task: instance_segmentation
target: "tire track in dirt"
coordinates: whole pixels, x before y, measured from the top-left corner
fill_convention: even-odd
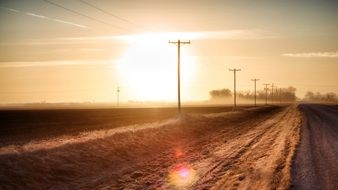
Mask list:
[[[268,118],[281,110],[281,108],[276,107],[272,109],[268,108],[263,108],[262,111],[252,111],[231,115],[223,117],[208,118],[206,117],[199,120],[193,127],[197,129],[202,129],[205,135],[194,138],[188,137],[189,141],[180,143],[159,155],[157,159],[153,160],[149,163],[140,163],[137,167],[131,168],[118,178],[119,184],[113,184],[112,189],[123,189],[127,187],[130,189],[175,189],[179,188],[168,182],[168,173],[172,167],[178,164],[189,164],[195,168],[199,168],[200,161],[209,160],[213,162],[213,158],[221,159],[214,155],[214,151],[213,147],[218,147],[221,142],[221,144],[229,142],[241,135],[246,133],[256,126],[258,126]],[[204,128],[210,124],[210,130]],[[110,187],[107,183],[105,187]],[[187,189],[186,185],[183,189]],[[178,152],[181,155],[177,155]]]
[[[221,189],[225,187],[232,188],[237,188],[243,182],[245,178],[248,178],[248,174],[241,174],[237,172],[243,169],[242,165],[249,163],[251,158],[262,159],[262,158],[266,159],[266,151],[272,151],[269,148],[273,143],[276,139],[271,138],[267,139],[262,145],[262,138],[266,138],[268,136],[276,137],[282,132],[279,130],[274,130],[282,126],[283,121],[287,121],[294,111],[294,108],[291,107],[286,110],[278,115],[263,123],[255,129],[259,131],[253,132],[251,131],[250,133],[254,134],[252,138],[251,135],[239,137],[238,141],[241,141],[241,137],[242,139],[249,138],[249,140],[244,140],[244,143],[239,146],[242,147],[238,150],[233,150],[233,152],[227,155],[225,154],[221,160],[213,166],[210,170],[206,172],[198,182],[198,183],[193,186],[193,189],[208,189],[213,186],[215,182],[220,181],[214,186],[216,190],[217,189]],[[233,182],[233,187],[229,186],[229,177],[238,175],[238,179],[237,182]],[[275,176],[280,176],[278,171],[284,167],[283,163],[276,168],[278,169],[274,171]],[[262,152],[255,151],[256,147],[262,147],[265,145]],[[275,182],[271,182],[268,186],[274,187]],[[288,150],[288,143],[286,143],[285,149]],[[285,152],[285,155],[289,155],[289,152]],[[225,178],[225,182],[221,182],[223,178]],[[274,179],[271,181],[279,181]],[[248,188],[252,187],[252,183]],[[245,166],[249,169],[251,167]],[[227,149],[226,152],[230,152]],[[284,140],[283,138],[279,140]]]
[[[289,117],[294,117],[294,107],[290,107],[279,113],[268,114],[249,119],[239,122],[231,123],[233,127],[223,129],[212,134],[209,134],[202,138],[181,147],[185,151],[183,156],[176,159],[174,154],[175,150],[169,150],[163,153],[158,159],[154,160],[150,163],[140,165],[136,172],[129,172],[120,178],[121,185],[115,187],[116,189],[123,188],[127,186],[131,189],[188,189],[210,189],[214,184],[218,185],[223,183],[216,184],[222,180],[224,175],[230,170],[238,169],[238,165],[240,158],[244,155],[262,139],[271,128],[278,128],[283,120],[287,121]],[[176,186],[170,183],[167,178],[168,171],[178,163],[188,164],[197,170],[196,180],[186,186]],[[281,130],[275,130],[274,136],[278,136]],[[148,168],[162,168],[156,170],[156,174]],[[262,159],[266,155],[260,155],[255,158]],[[278,168],[282,170],[285,166],[282,163]],[[223,184],[218,187],[222,189]],[[237,151],[237,147],[242,147]],[[290,155],[288,151],[285,155]],[[289,145],[284,146],[289,148]]]
[[[258,141],[250,146],[247,152],[240,157],[227,171],[220,182],[216,184],[215,189],[223,188],[242,189],[288,189],[290,185],[290,176],[291,164],[295,148],[299,141],[299,128],[300,122],[299,115],[295,107],[290,107],[283,116],[272,125],[266,128],[264,135],[260,136]]]

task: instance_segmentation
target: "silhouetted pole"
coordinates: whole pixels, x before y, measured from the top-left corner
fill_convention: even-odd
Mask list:
[[[183,41],[177,40],[179,41],[169,41],[169,43],[172,43],[177,45],[178,49],[178,113],[181,114],[181,104],[180,89],[180,50],[181,44],[190,44],[190,40],[185,42]]]
[[[262,84],[265,85],[265,89],[264,87],[265,93],[265,105],[267,105],[268,93],[268,85],[270,84]]]
[[[282,101],[282,94],[281,90],[283,89],[279,88],[279,95],[280,105]]]
[[[273,104],[273,96],[274,90],[273,92],[274,88],[274,84],[272,82],[271,93],[271,104]]]
[[[250,80],[254,81],[254,104],[256,107],[256,82],[260,80],[258,79],[252,79]]]
[[[275,87],[276,100],[276,103],[278,103],[279,97],[278,91],[278,87],[276,86]]]
[[[241,69],[237,69],[236,68],[232,69],[229,69],[229,71],[233,71],[234,73],[234,109],[236,109],[236,73],[237,71],[241,71]]]
[[[117,108],[119,105],[119,99],[120,87],[117,87]]]

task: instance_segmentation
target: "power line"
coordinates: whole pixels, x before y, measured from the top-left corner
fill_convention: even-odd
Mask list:
[[[179,41],[169,41],[169,43],[176,44],[178,48],[178,113],[181,114],[181,105],[180,90],[180,50],[181,44],[190,44],[190,40],[188,41],[183,41],[177,40]]]
[[[92,4],[84,0],[78,0],[81,2],[89,6],[102,12],[115,18],[119,20],[133,24],[132,22],[119,16],[113,14],[109,12],[104,10],[105,9],[99,8],[99,7]]]
[[[234,111],[236,108],[236,73],[237,71],[241,71],[241,69],[237,69],[236,68],[232,69],[229,69],[229,71],[233,71],[234,73]]]
[[[254,81],[254,104],[256,107],[256,82],[260,80],[258,79],[254,78],[256,79],[252,79],[250,80]]]
[[[74,14],[76,14],[86,18],[97,22],[108,26],[122,30],[126,30],[129,31],[128,29],[114,25],[111,24],[95,18],[76,11],[61,5],[56,3],[49,0],[42,0],[45,2],[58,7],[73,13]]]

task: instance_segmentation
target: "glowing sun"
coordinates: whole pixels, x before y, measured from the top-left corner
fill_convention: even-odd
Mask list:
[[[162,33],[160,34],[146,34],[130,36],[125,38],[129,44],[129,48],[125,52],[119,61],[119,70],[120,78],[124,85],[126,85],[138,98],[138,100],[145,100],[156,101],[163,100],[168,101],[177,99],[177,47],[168,43],[168,39],[174,39],[173,36],[168,33]],[[184,45],[181,49],[181,82],[182,88],[191,81],[193,77],[195,69],[195,60],[185,49]]]

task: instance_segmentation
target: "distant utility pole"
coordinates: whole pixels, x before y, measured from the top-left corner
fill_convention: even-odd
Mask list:
[[[181,104],[180,89],[180,50],[181,44],[190,44],[190,40],[188,41],[183,41],[177,40],[179,41],[170,41],[168,42],[176,45],[177,45],[178,49],[178,113],[181,114]]]
[[[258,79],[254,78],[256,79],[252,79],[250,80],[254,81],[254,104],[256,107],[256,82],[260,80]]]
[[[274,84],[272,82],[271,93],[271,102],[273,105],[273,94],[274,90],[273,92],[274,88]]]
[[[279,95],[280,105],[282,101],[282,91],[281,93],[282,88],[279,88]]]
[[[278,87],[276,86],[274,86],[275,92],[273,92],[275,96],[275,100],[276,104],[278,101],[277,97],[278,99]]]
[[[277,104],[279,100],[279,98],[278,87],[276,85],[275,87],[276,101]]]
[[[237,69],[236,68],[232,69],[229,69],[229,71],[233,71],[234,73],[234,109],[236,109],[236,73],[237,71],[241,71],[241,69]]]
[[[119,105],[119,99],[120,87],[117,87],[117,108]]]
[[[267,105],[268,93],[268,85],[269,85],[271,84],[266,84],[266,83],[262,85],[265,85],[265,89],[264,87],[265,93],[265,105]]]

